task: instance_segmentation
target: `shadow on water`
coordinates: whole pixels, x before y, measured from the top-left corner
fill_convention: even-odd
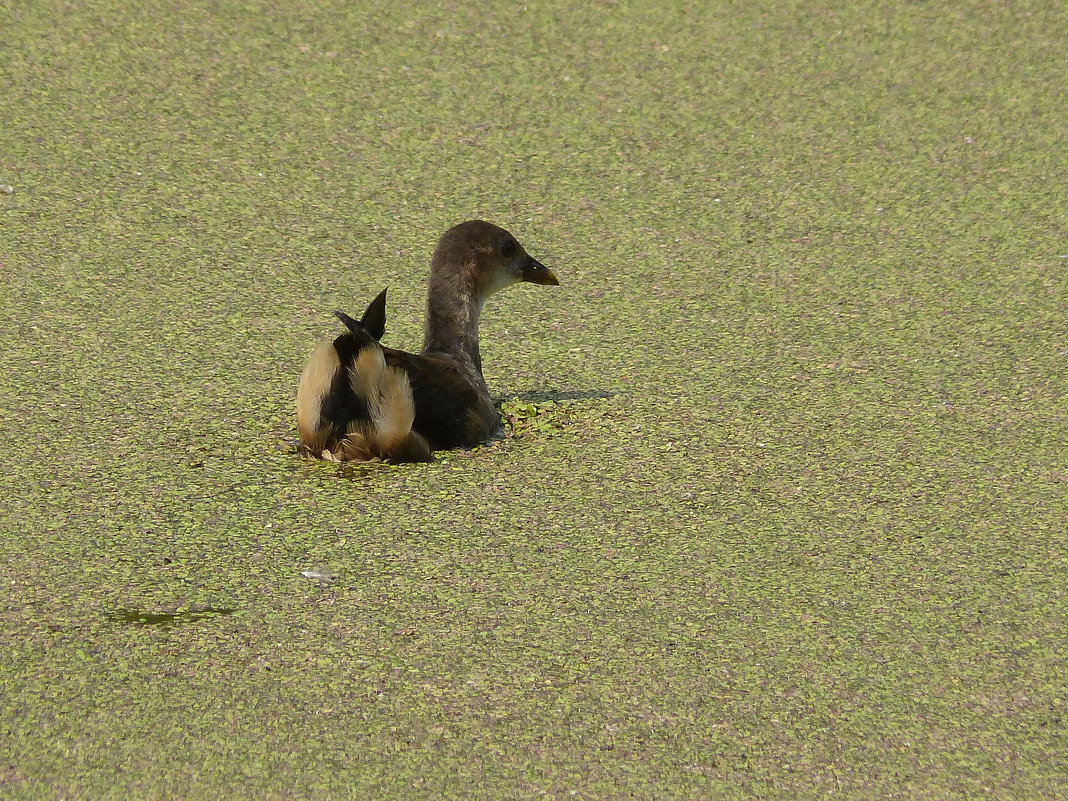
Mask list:
[[[208,608],[169,613],[165,612],[148,612],[143,610],[129,609],[120,610],[111,613],[107,616],[117,623],[141,626],[149,626],[170,629],[183,624],[194,622],[213,616],[225,616],[233,613],[237,610],[233,608]]]
[[[609,399],[615,397],[617,393],[600,390],[561,391],[557,390],[529,390],[515,395],[499,398],[500,401],[516,399],[536,403],[555,402],[573,400],[577,401],[584,400]]]

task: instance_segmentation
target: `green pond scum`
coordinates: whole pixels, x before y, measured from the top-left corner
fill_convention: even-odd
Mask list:
[[[595,2],[289,3],[11,2],[0,11],[0,374],[0,640],[0,799],[815,799],[1054,799],[1068,796],[1068,200],[1064,2]],[[481,357],[509,436],[472,450],[438,453],[433,463],[340,470],[296,454],[295,398],[299,373],[315,342],[340,332],[333,309],[359,310],[388,285],[385,344],[418,348],[431,249],[449,225],[482,217],[510,230],[561,279],[552,293],[519,287],[489,300],[482,314]]]
[[[187,622],[195,622],[216,615],[228,615],[233,613],[236,609],[207,607],[202,609],[170,612],[151,612],[133,609],[124,609],[110,613],[110,618],[117,623],[145,626],[155,626],[165,629],[169,629]]]

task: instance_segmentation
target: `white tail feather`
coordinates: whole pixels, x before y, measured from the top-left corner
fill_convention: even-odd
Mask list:
[[[393,367],[387,367],[382,376],[378,408],[371,412],[375,430],[384,448],[406,440],[411,431],[415,413],[414,401],[407,373]]]
[[[297,397],[297,419],[301,444],[311,452],[318,452],[327,446],[332,430],[330,426],[323,426],[320,412],[323,400],[329,389],[340,364],[337,353],[330,340],[325,340],[316,346],[302,372]]]
[[[349,370],[350,385],[355,393],[366,400],[370,408],[377,400],[382,373],[386,370],[386,366],[382,350],[376,345],[368,345],[359,352]]]

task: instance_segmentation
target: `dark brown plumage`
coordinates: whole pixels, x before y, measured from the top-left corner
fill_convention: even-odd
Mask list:
[[[393,462],[429,460],[431,450],[473,446],[497,433],[501,423],[483,378],[477,327],[486,297],[519,281],[558,286],[555,274],[529,255],[510,233],[490,223],[474,220],[452,227],[442,236],[432,257],[423,350],[417,355],[379,345],[385,326],[385,290],[371,302],[360,321],[336,312],[349,331],[316,347],[302,373],[298,397],[298,424],[302,448],[314,456],[342,461],[388,460]]]

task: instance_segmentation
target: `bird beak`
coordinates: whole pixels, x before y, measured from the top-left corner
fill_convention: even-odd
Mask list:
[[[522,281],[537,284],[555,286],[559,286],[559,281],[553,272],[535,259],[527,255],[527,260],[523,266],[522,277]]]

